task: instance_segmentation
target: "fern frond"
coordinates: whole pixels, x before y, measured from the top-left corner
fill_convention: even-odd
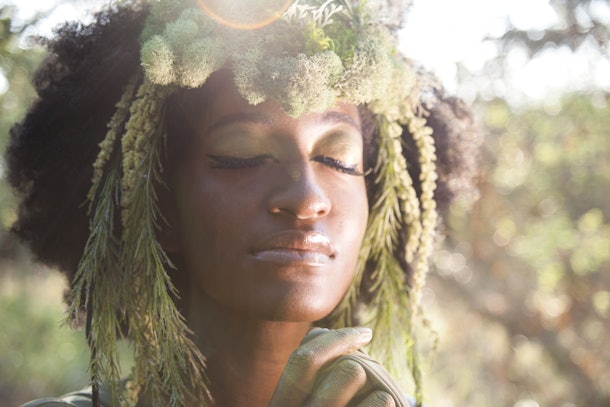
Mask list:
[[[125,160],[122,204],[123,208],[123,228],[121,262],[130,272],[129,288],[138,294],[129,296],[127,307],[130,311],[129,326],[133,339],[136,363],[133,380],[142,387],[146,393],[151,395],[154,405],[176,407],[188,405],[194,400],[203,406],[211,400],[203,356],[190,338],[190,331],[172,299],[177,293],[165,269],[173,266],[156,238],[161,216],[158,205],[156,187],[162,185],[160,152],[164,143],[165,131],[164,120],[165,116],[164,103],[169,91],[146,82],[140,87],[138,98],[132,107],[132,115],[124,138],[124,155],[133,154]]]

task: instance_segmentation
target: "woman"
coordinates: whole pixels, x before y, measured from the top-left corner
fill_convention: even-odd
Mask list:
[[[40,260],[65,270],[73,283],[68,307],[73,322],[83,313],[91,352],[91,390],[56,399],[38,400],[27,406],[61,405],[282,406],[400,406],[408,403],[396,383],[380,364],[358,349],[369,343],[371,354],[395,373],[408,366],[413,374],[418,405],[421,400],[415,336],[420,294],[433,244],[437,203],[444,205],[458,192],[470,188],[476,140],[468,113],[457,100],[443,97],[440,89],[425,72],[396,52],[394,35],[374,17],[374,10],[349,1],[252,2],[225,10],[208,1],[129,2],[99,14],[93,25],[67,25],[49,45],[51,53],[35,79],[40,98],[23,121],[13,128],[7,154],[10,181],[22,198],[20,217],[14,228]],[[136,363],[130,378],[121,382],[116,349],[117,336],[127,337],[133,345]]]

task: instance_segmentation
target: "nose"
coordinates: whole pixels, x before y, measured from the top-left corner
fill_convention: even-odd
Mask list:
[[[283,174],[278,174],[278,185],[271,195],[268,201],[269,212],[273,214],[286,214],[300,220],[311,220],[323,217],[329,213],[331,209],[331,201],[327,193],[324,188],[320,183],[310,163],[308,162],[301,165],[291,165],[285,170]]]

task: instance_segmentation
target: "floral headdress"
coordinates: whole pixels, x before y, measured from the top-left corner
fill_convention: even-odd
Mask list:
[[[70,310],[73,317],[87,307],[87,334],[92,353],[90,366],[94,395],[103,381],[125,406],[134,404],[140,391],[150,396],[155,405],[185,406],[192,400],[203,406],[211,404],[204,358],[191,339],[190,332],[172,298],[178,293],[166,271],[173,266],[155,236],[164,222],[157,203],[156,188],[161,183],[161,155],[165,140],[166,99],[179,89],[201,87],[212,73],[222,68],[230,68],[238,92],[252,105],[268,99],[276,100],[288,115],[296,116],[308,111],[322,111],[338,100],[365,106],[374,114],[378,154],[372,175],[378,191],[371,199],[369,219],[356,277],[349,291],[329,319],[332,327],[350,326],[364,283],[371,298],[361,316],[377,331],[370,349],[373,355],[395,369],[409,365],[416,385],[416,397],[421,398],[419,370],[416,358],[414,322],[419,313],[420,291],[425,279],[437,221],[434,194],[436,184],[435,147],[421,107],[422,94],[434,86],[430,78],[396,50],[396,39],[385,25],[375,20],[368,4],[344,0],[314,0],[245,2],[272,5],[277,14],[261,8],[268,24],[236,23],[228,9],[228,17],[210,10],[209,2],[192,0],[150,0],[150,14],[141,36],[141,71],[130,80],[112,118],[94,166],[94,177],[90,192],[90,234],[75,278]],[[125,394],[119,391],[119,370],[116,334],[125,325],[134,347],[135,366]],[[407,128],[418,150],[421,190],[417,193],[408,171],[401,140],[403,127]],[[413,273],[408,279],[403,266],[405,262],[411,265]],[[243,1],[229,2],[239,9],[244,9]]]

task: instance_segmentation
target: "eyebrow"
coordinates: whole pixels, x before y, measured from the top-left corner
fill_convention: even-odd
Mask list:
[[[275,120],[269,116],[263,114],[244,112],[230,114],[222,117],[208,128],[206,132],[212,132],[224,126],[239,124],[249,124],[270,126],[274,125]],[[326,112],[316,121],[319,123],[329,122],[333,124],[345,123],[355,128],[356,130],[361,131],[361,126],[349,114],[337,111],[331,110]]]
[[[274,120],[270,117],[265,115],[254,113],[241,112],[239,113],[231,114],[224,116],[221,118],[207,129],[207,132],[212,132],[222,127],[241,123],[248,124],[256,124],[270,126],[274,124]]]
[[[359,131],[361,131],[361,126],[355,121],[353,117],[345,113],[337,111],[332,110],[325,112],[323,116],[319,120],[319,122],[330,122],[336,124],[345,123],[353,127]]]

